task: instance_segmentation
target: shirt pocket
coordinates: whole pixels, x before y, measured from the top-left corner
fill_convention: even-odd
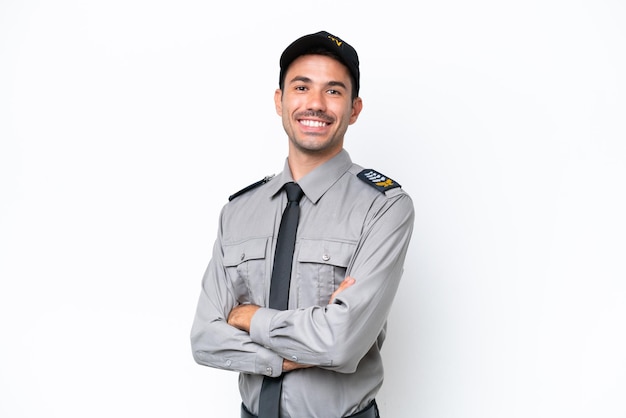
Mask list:
[[[254,238],[236,244],[224,245],[224,264],[226,275],[231,282],[234,290],[236,299],[240,304],[247,303],[257,304],[264,307],[265,297],[266,279],[268,270],[267,257],[267,250],[269,238]]]
[[[356,249],[356,243],[338,241],[305,239],[301,241],[300,247],[297,257],[298,285],[297,294],[299,307],[315,306],[323,306],[328,304],[332,294],[345,278],[347,267]]]

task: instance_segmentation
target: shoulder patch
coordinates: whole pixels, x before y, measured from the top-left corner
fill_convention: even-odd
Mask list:
[[[401,187],[401,185],[393,180],[382,174],[374,170],[370,169],[365,169],[356,175],[361,180],[383,193],[389,190],[396,188]]]
[[[228,200],[231,201],[237,197],[249,191],[270,181],[274,176],[273,173],[272,175],[264,177],[263,179],[252,184],[229,196]]]

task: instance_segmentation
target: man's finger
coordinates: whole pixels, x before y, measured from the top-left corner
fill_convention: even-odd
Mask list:
[[[342,282],[336,290],[332,294],[330,299],[329,304],[332,304],[339,293],[354,284],[356,280],[352,277],[348,276]]]

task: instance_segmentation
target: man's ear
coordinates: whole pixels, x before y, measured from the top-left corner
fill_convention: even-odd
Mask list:
[[[282,93],[281,89],[276,89],[274,97],[276,113],[280,116],[282,117]]]
[[[356,122],[361,111],[362,111],[363,105],[362,98],[358,97],[353,100],[352,109],[352,111],[349,124],[352,124]]]

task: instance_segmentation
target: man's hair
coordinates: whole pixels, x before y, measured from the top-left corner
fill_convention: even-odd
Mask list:
[[[343,62],[339,55],[325,48],[317,47],[319,48],[312,48],[308,50],[299,56],[308,55],[320,55],[329,57],[337,61],[345,67],[348,68]],[[350,71],[347,72],[350,76],[352,86],[351,87],[351,99],[354,100],[358,95],[356,88],[356,81],[354,77]],[[285,78],[287,70],[285,70],[280,80],[279,85],[280,90],[284,92],[284,88]]]

